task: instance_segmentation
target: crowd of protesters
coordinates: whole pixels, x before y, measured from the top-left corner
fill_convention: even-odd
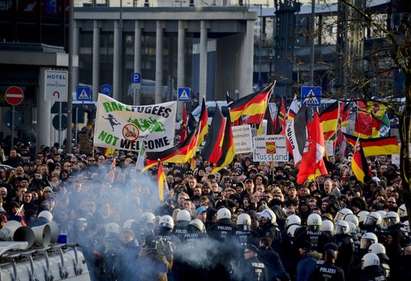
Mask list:
[[[71,242],[76,242],[83,246],[95,280],[134,280],[138,281],[171,280],[267,280],[411,280],[411,245],[407,213],[401,197],[401,180],[398,167],[391,163],[390,157],[368,158],[372,175],[361,185],[351,173],[350,155],[326,163],[329,175],[301,185],[295,184],[296,170],[292,164],[253,163],[251,155],[237,155],[233,163],[216,174],[212,174],[210,165],[198,158],[195,165],[166,165],[168,190],[165,202],[157,203],[155,177],[156,171],[148,172],[148,176],[141,175],[135,168],[136,155],[120,152],[115,161],[96,150],[90,155],[81,154],[77,146],[70,155],[57,147],[43,148],[37,153],[28,144],[18,143],[11,149],[0,148],[0,212],[1,228],[11,219],[31,226],[40,217],[56,220]]]

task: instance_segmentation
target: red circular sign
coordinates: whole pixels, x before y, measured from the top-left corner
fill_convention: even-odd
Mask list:
[[[133,124],[129,123],[125,125],[122,130],[123,137],[128,140],[133,141],[137,140],[137,139],[139,136],[139,129]]]
[[[20,104],[24,99],[24,92],[22,88],[20,87],[14,86],[10,86],[12,87],[8,87],[5,92],[5,100],[9,105],[16,106]]]

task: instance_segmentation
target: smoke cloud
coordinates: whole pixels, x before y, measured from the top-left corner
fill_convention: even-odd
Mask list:
[[[81,246],[86,257],[93,280],[135,280],[135,275],[142,275],[158,268],[147,268],[147,265],[136,269],[136,261],[142,246],[141,225],[137,225],[144,212],[156,212],[161,205],[158,199],[157,185],[152,177],[137,172],[134,166],[116,168],[114,174],[108,162],[105,166],[91,167],[74,175],[64,183],[59,192],[55,194],[57,204],[53,214],[60,228],[60,232],[68,234],[68,243],[77,243]],[[235,243],[222,243],[209,238],[204,238],[175,244],[174,251],[174,257],[176,264],[183,263],[193,268],[208,271],[212,270],[219,266],[225,267],[227,272],[236,267],[232,262],[238,259]],[[135,221],[132,228],[135,240],[131,242],[124,233],[123,223],[130,220]],[[140,243],[136,243],[138,237]]]

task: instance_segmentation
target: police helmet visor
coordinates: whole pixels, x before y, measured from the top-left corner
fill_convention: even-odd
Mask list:
[[[361,238],[360,243],[360,249],[368,249],[371,244],[372,244],[371,240],[365,238]]]
[[[371,216],[367,216],[364,221],[364,225],[375,225],[377,221],[377,219]]]

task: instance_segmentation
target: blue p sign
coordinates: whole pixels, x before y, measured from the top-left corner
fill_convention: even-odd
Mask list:
[[[140,84],[141,82],[141,74],[136,72],[137,73],[133,73],[132,75],[132,79],[131,80],[132,84]]]

